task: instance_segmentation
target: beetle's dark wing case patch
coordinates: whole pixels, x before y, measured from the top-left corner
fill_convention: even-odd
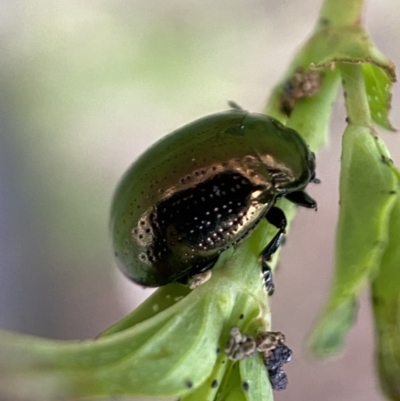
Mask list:
[[[218,174],[194,187],[183,190],[160,202],[155,208],[153,213],[156,217],[152,223],[151,231],[154,235],[151,241],[142,241],[143,238],[135,238],[143,246],[143,250],[152,264],[159,265],[159,269],[173,270],[172,266],[180,267],[179,272],[190,274],[192,270],[196,272],[217,254],[240,240],[267,210],[268,206],[265,202],[265,198],[256,196],[265,188],[256,185],[238,172],[227,172]]]

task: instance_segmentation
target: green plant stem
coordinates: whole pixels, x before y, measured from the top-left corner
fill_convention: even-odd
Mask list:
[[[348,123],[351,124],[372,128],[372,120],[366,92],[363,74],[361,65],[347,63],[343,63],[339,67],[342,76],[342,80],[344,91],[346,101],[345,101],[348,118]]]
[[[303,99],[296,104],[289,118],[282,114],[280,107],[280,97],[285,84],[297,68],[309,68],[311,64],[315,62],[316,55],[309,47],[313,40],[313,35],[295,57],[281,83],[274,91],[269,99],[265,108],[265,113],[273,116],[299,132],[306,140],[312,150],[317,151],[327,141],[327,134],[332,105],[337,93],[339,82],[337,71],[325,71],[325,75],[322,80],[320,92],[311,98]],[[324,0],[318,20],[319,21],[314,34],[321,30],[355,25],[359,25],[361,21],[364,0]],[[358,116],[353,110],[360,110],[360,116],[353,121],[358,121],[364,118],[368,110],[368,103],[363,102],[362,107],[355,107],[357,104],[356,99],[350,99],[349,106],[351,110],[348,114]],[[357,93],[362,92],[365,98],[365,89],[360,85],[364,85],[361,75],[356,80],[350,79],[350,85],[357,85]],[[288,215],[294,217],[295,212],[291,209],[292,205],[285,204],[281,206]],[[349,73],[355,68],[354,73],[361,73],[361,66],[349,66]],[[288,220],[290,225],[291,218],[289,216]],[[347,65],[344,69],[346,72]]]
[[[320,14],[319,21],[320,27],[324,27],[328,25],[330,27],[336,27],[348,25],[359,25],[361,22],[362,12],[364,4],[364,0],[325,0],[322,7]]]
[[[348,93],[346,100],[346,107],[348,115],[352,123],[363,125],[367,122],[369,127],[372,123],[367,99],[361,65],[347,64],[343,64],[339,67],[345,86],[349,89],[344,93]],[[361,25],[364,0],[325,0],[321,9],[319,21],[323,26],[328,24],[329,27],[339,27],[349,25]]]

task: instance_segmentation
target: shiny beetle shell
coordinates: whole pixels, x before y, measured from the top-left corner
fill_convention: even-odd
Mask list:
[[[111,228],[114,251],[120,268],[130,279],[144,286],[160,286],[195,275],[211,267],[220,253],[243,239],[259,222],[279,198],[289,193],[303,189],[314,176],[315,165],[314,156],[298,133],[268,116],[235,109],[229,111],[210,115],[195,121],[169,134],[151,147],[133,163],[123,177],[115,193],[111,213]]]

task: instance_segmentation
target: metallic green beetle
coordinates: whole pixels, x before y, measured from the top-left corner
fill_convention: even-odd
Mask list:
[[[282,211],[274,205],[279,198],[284,197],[296,204],[310,208],[316,208],[316,202],[303,191],[309,182],[315,180],[315,157],[299,134],[270,117],[260,114],[251,114],[239,108],[201,118],[175,131],[158,141],[133,163],[120,182],[114,196],[111,213],[111,228],[114,251],[120,268],[130,279],[144,286],[160,286],[176,281],[185,282],[190,278],[211,268],[222,251],[238,243],[249,234],[264,217],[279,229],[274,238],[261,253],[262,270],[267,291],[270,295],[274,290],[271,273],[267,262],[279,246],[286,227],[286,220]]]

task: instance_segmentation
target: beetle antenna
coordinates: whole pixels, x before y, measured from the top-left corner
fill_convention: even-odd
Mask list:
[[[229,99],[228,104],[232,109],[240,110],[244,110],[243,108],[238,105],[235,101],[230,100]]]

